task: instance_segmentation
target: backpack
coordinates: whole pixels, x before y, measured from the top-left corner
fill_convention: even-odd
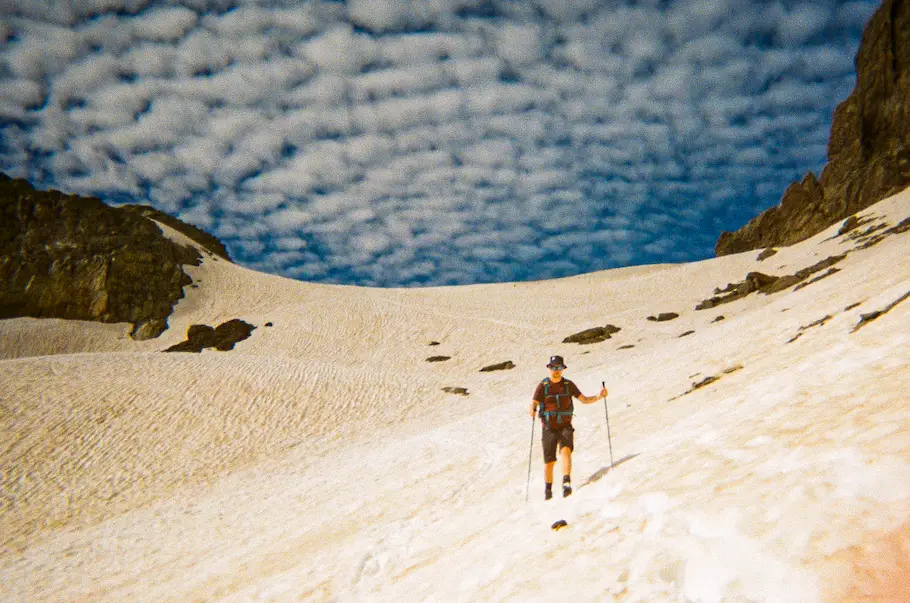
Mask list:
[[[549,378],[546,378],[541,382],[544,386],[544,398],[543,403],[539,405],[539,415],[544,426],[553,429],[560,429],[571,425],[571,421],[574,409],[574,404],[569,380],[564,379],[560,380],[563,385],[564,393],[550,393],[550,389],[551,383]]]

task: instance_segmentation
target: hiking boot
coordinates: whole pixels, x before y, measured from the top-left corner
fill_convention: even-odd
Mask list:
[[[545,487],[545,500],[551,500],[552,498],[552,484],[546,484]]]
[[[563,479],[562,490],[563,488],[563,498],[569,497],[572,493],[572,489],[569,476],[564,476]]]

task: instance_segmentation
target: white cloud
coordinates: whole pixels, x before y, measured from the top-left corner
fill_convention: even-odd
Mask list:
[[[792,11],[781,13],[777,25],[778,34],[783,43],[790,46],[795,46],[804,43],[814,36],[822,32],[831,18],[830,8],[812,4],[801,4],[794,7]]]
[[[195,26],[198,18],[197,14],[193,11],[183,7],[167,7],[165,8],[154,8],[133,19],[131,24],[133,32],[141,39],[158,42],[173,41],[179,39],[189,30]]]
[[[0,159],[6,172],[52,174],[59,187],[81,192],[147,194],[155,205],[207,225],[253,265],[284,274],[385,284],[557,276],[631,262],[645,246],[657,257],[710,252],[710,234],[681,239],[678,226],[745,218],[749,203],[774,203],[788,180],[823,161],[831,109],[850,87],[859,16],[872,14],[874,2],[841,3],[825,12],[804,1],[760,6],[744,0],[608,3],[593,0],[480,5],[477,1],[317,2],[291,5],[269,0],[235,6],[219,1],[129,3],[119,0],[61,4],[0,2],[8,19],[0,52],[0,115],[16,124],[0,130]],[[275,249],[284,255],[259,259]]]
[[[313,62],[319,69],[332,73],[339,73],[356,74],[376,53],[375,45],[367,36],[353,33],[352,27],[344,25],[334,27],[320,36],[308,41],[297,52]]]

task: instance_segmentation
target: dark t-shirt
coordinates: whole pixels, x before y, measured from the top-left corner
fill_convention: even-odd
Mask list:
[[[556,394],[563,395],[569,392],[575,398],[580,399],[582,394],[577,386],[570,380],[562,378],[559,383],[550,383],[549,391],[552,396]],[[539,405],[544,402],[545,394],[545,385],[542,381],[536,388],[533,398]]]

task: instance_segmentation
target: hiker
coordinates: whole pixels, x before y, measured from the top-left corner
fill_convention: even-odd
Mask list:
[[[584,396],[573,381],[561,377],[566,367],[562,356],[555,355],[551,357],[547,366],[550,371],[550,376],[542,381],[536,388],[530,408],[530,414],[533,419],[539,413],[542,425],[542,443],[544,460],[545,500],[551,500],[552,494],[553,472],[558,450],[562,459],[563,477],[563,498],[572,494],[571,479],[571,455],[574,448],[574,429],[571,424],[572,415],[574,407],[572,397],[576,398],[586,405],[608,397],[607,389],[603,388],[598,396]]]

